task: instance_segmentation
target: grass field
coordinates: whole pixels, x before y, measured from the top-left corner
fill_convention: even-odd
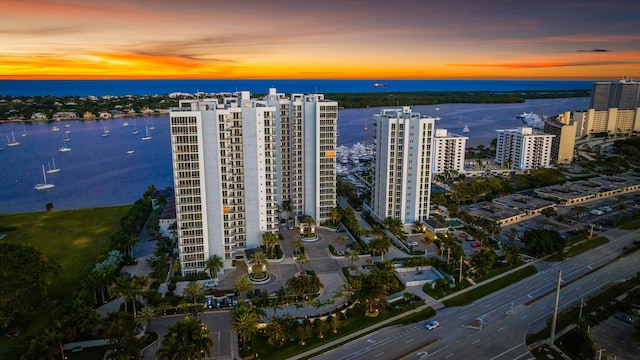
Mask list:
[[[61,265],[61,272],[54,280],[49,293],[52,299],[61,299],[63,303],[69,301],[82,280],[86,277],[95,264],[98,256],[107,252],[110,237],[114,230],[118,229],[121,218],[127,214],[131,206],[111,207],[61,211],[10,214],[0,214],[0,228],[7,231],[0,233],[6,235],[1,241],[26,244],[37,248]],[[4,336],[0,337],[0,359],[11,358],[8,354],[16,354],[9,351],[22,339],[39,334],[50,322],[51,310],[38,310],[23,317],[18,325],[22,334],[18,338],[8,339]]]

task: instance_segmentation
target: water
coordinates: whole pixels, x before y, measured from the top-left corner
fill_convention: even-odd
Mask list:
[[[0,80],[0,95],[21,96],[42,96],[46,95],[61,96],[72,95],[83,96],[92,95],[96,96],[109,95],[163,95],[175,92],[194,93],[198,91],[211,93],[218,92],[231,92],[246,90],[256,94],[265,94],[270,87],[275,87],[279,92],[296,93],[373,92],[428,91],[495,91],[540,90],[578,90],[591,89],[592,81],[481,80],[326,80],[310,79],[294,80],[268,79],[266,80]],[[389,84],[383,88],[372,87],[375,82]]]
[[[173,185],[169,125],[168,116],[89,121],[69,121],[70,127],[65,129],[64,122],[38,123],[29,124],[7,123],[0,125],[0,143],[5,148],[0,153],[0,205],[0,213],[44,211],[47,202],[51,202],[56,210],[130,204],[140,197],[151,183],[160,189]],[[47,175],[47,182],[54,184],[55,188],[43,191],[35,191],[34,185],[43,181],[42,166],[52,162],[52,156],[61,172]],[[63,153],[57,151],[63,145],[64,130],[70,130],[68,146],[73,150]],[[16,139],[22,143],[14,147],[6,147],[6,134],[15,133]],[[145,126],[153,121],[155,128],[152,132],[152,139],[148,141],[141,140],[145,133]],[[131,134],[136,120],[140,134],[135,136]],[[101,136],[106,125],[110,131],[109,136]],[[54,125],[60,128],[59,132],[50,131]],[[129,122],[130,126],[123,128],[123,121]],[[29,136],[21,137],[25,128]],[[134,150],[133,154],[127,155],[128,150]]]
[[[47,202],[52,202],[56,210],[130,204],[140,197],[150,184],[162,189],[173,184],[172,175],[169,122],[167,115],[152,118],[148,117],[92,121],[69,121],[72,152],[62,153],[57,151],[63,144],[64,123],[55,123],[62,131],[51,132],[53,124],[29,123],[24,127],[19,123],[0,123],[0,143],[4,148],[0,155],[0,213],[44,211]],[[0,94],[14,96],[61,95],[118,95],[167,94],[173,92],[228,92],[247,89],[253,93],[265,93],[269,87],[276,87],[280,93],[301,93],[419,91],[492,91],[590,89],[592,81],[417,80],[150,80],[24,81],[0,80]],[[465,124],[470,127],[468,145],[488,144],[495,136],[495,129],[518,127],[523,124],[514,116],[525,111],[541,114],[556,114],[568,110],[588,108],[589,98],[532,100],[522,104],[445,104],[434,106],[412,106],[414,111],[442,118],[436,125],[460,134]],[[339,115],[339,143],[349,146],[359,142],[372,142],[372,115],[379,112],[380,108],[340,110]],[[42,181],[41,166],[52,160],[52,155],[62,172],[48,175],[48,182],[56,185],[54,189],[38,192],[32,187]],[[154,119],[153,140],[146,142],[140,140],[144,133],[144,127]],[[7,148],[5,140],[13,131],[21,145]],[[388,83],[387,88],[373,88],[374,81]],[[138,136],[130,135],[136,120],[140,131]],[[101,134],[106,125],[111,129],[110,135],[103,138]],[[121,126],[124,121],[130,122],[129,128]],[[29,137],[20,136],[25,128]],[[127,150],[134,150],[134,154],[126,155]]]
[[[529,100],[524,103],[500,104],[446,104],[422,106],[411,106],[412,111],[442,119],[436,122],[436,128],[446,128],[449,132],[470,137],[467,141],[467,146],[489,145],[492,139],[497,138],[495,130],[516,128],[525,125],[515,117],[523,112],[532,112],[542,115],[555,115],[570,110],[583,110],[588,108],[590,98],[564,98],[562,99],[541,99]],[[380,113],[380,108],[367,108],[365,109],[347,109],[339,111],[338,143],[350,146],[359,141],[369,143],[373,141],[373,128],[372,123],[373,115]],[[462,129],[466,125],[470,128],[470,133],[463,133]],[[365,126],[369,129],[364,131]]]

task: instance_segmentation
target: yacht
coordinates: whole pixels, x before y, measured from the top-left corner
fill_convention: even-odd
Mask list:
[[[51,131],[56,132],[58,132],[60,130],[57,126],[53,126],[51,130]]]
[[[469,133],[470,131],[469,127],[466,125],[465,125],[462,131],[464,132],[462,133]]]

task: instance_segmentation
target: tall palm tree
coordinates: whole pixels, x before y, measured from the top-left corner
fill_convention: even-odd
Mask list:
[[[143,275],[141,276],[134,276],[131,280],[130,291],[130,295],[132,300],[133,310],[133,314],[134,318],[137,316],[136,303],[138,296],[142,294],[145,288],[149,283],[149,279],[147,275]]]
[[[508,244],[510,245],[505,246],[504,250],[505,252],[505,260],[506,264],[510,266],[511,268],[513,264],[517,263],[520,259],[520,248],[517,246],[512,244]]]
[[[340,247],[340,250],[343,251],[344,251],[344,245],[346,244],[347,240],[347,238],[341,235],[336,238],[336,241]]]
[[[275,246],[278,244],[279,240],[278,236],[274,233],[270,232],[267,232],[262,234],[262,238],[265,248],[265,250],[268,255],[268,257],[273,258],[275,257],[274,250],[275,252]]]
[[[345,253],[345,258],[350,261],[351,265],[350,267],[353,269],[355,269],[355,262],[360,260],[358,253],[352,250],[350,250]]]
[[[334,224],[339,220],[341,216],[342,210],[340,207],[334,207],[336,208],[332,208],[331,210],[330,217],[331,215],[332,224]]]
[[[219,255],[215,254],[217,255],[210,256],[208,260],[206,261],[205,266],[205,270],[209,272],[210,279],[211,278],[215,278],[217,277],[217,273],[224,267],[222,258]]]
[[[209,356],[211,348],[214,346],[213,340],[209,337],[210,331],[201,323],[200,319],[186,316],[183,320],[167,327],[168,333],[165,337],[157,354],[162,359],[170,360],[177,359],[183,359],[187,360],[196,359],[202,359],[204,355]]]
[[[254,284],[248,277],[244,276],[239,278],[233,283],[233,291],[239,295],[245,294],[246,295],[250,293],[253,289],[254,288]]]
[[[122,297],[124,303],[125,311],[128,311],[127,304],[127,299],[130,293],[131,285],[131,278],[126,274],[118,277],[115,282],[110,286],[109,292],[111,297]]]
[[[295,255],[296,254],[300,252],[304,247],[304,245],[300,237],[298,236],[299,237],[295,237],[292,241],[292,245],[294,248]]]
[[[193,281],[186,285],[183,291],[183,295],[185,299],[192,300],[192,304],[196,306],[196,303],[200,302],[205,299],[206,294],[206,290],[204,286],[200,283],[195,281]]]
[[[268,263],[266,254],[262,251],[256,251],[252,256],[248,264],[251,266],[252,273],[255,278],[261,278],[265,276],[264,273],[266,270]]]
[[[425,258],[428,258],[428,247],[434,242],[432,238],[430,236],[426,235],[423,237],[423,241],[425,244]]]
[[[256,333],[257,332],[258,318],[255,312],[251,311],[247,311],[236,315],[237,316],[232,317],[231,324],[231,328],[235,331],[241,336],[243,345],[247,343],[247,338]]]
[[[307,254],[305,253],[299,253],[296,257],[295,259],[298,264],[299,262],[301,269],[301,275],[305,276],[306,274],[305,270],[304,269],[304,264],[309,262],[310,260]]]
[[[148,305],[140,309],[139,313],[141,317],[146,323],[146,332],[150,332],[151,321],[156,318],[160,316],[160,311],[156,308],[152,306]]]

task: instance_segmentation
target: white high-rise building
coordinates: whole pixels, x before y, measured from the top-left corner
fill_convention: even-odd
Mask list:
[[[451,133],[448,133],[446,129],[436,129],[435,133],[433,151],[433,161],[432,172],[435,173],[456,172],[460,173],[464,172],[465,152],[467,137]]]
[[[550,134],[534,133],[532,128],[528,127],[520,127],[516,129],[497,130],[498,133],[495,162],[509,169],[515,169],[526,170],[549,167],[551,158],[552,139],[556,136]]]
[[[330,218],[330,208],[335,207],[335,157],[335,129],[337,117],[337,103],[324,100],[322,95],[301,95],[288,99],[271,89],[267,99],[251,99],[249,92],[239,92],[227,97],[221,95],[211,99],[181,100],[178,107],[170,111],[173,168],[180,260],[183,275],[191,275],[203,270],[209,256],[218,255],[223,259],[224,268],[232,268],[234,260],[243,258],[244,250],[260,247],[263,232],[277,232],[279,221],[278,205],[288,201],[298,207],[292,206],[292,214],[312,216],[317,222]],[[315,138],[327,137],[333,132],[332,150],[320,152],[320,141],[314,142]],[[323,121],[332,122],[326,129],[320,129]],[[320,195],[331,191],[332,196],[327,200]],[[333,174],[325,175],[320,169]]]
[[[417,113],[411,111],[410,107],[406,106],[401,109],[383,109],[380,114],[373,115],[375,129],[376,149],[374,185],[372,207],[374,214],[380,221],[388,217],[401,219],[404,225],[408,225],[417,220],[423,221],[428,219],[431,184],[432,149],[435,119],[430,117],[424,117]]]

